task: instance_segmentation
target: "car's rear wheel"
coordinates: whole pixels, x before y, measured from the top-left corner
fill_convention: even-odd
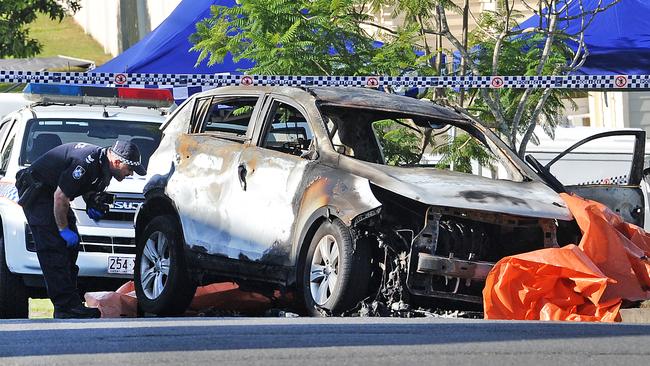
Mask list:
[[[370,251],[366,245],[359,245],[355,248],[348,228],[338,218],[331,221],[324,221],[315,233],[303,262],[302,291],[307,311],[311,316],[321,316],[325,314],[338,314],[353,307],[366,296],[370,274]]]
[[[189,278],[183,251],[183,243],[179,226],[175,218],[169,215],[155,217],[147,226],[137,245],[134,281],[139,305],[144,312],[165,316],[169,316],[182,314],[190,303],[196,290],[196,284]]]
[[[4,240],[0,237],[0,318],[4,319],[19,318],[27,318],[29,313],[28,298],[26,288],[21,278],[10,272],[6,262],[5,255]]]

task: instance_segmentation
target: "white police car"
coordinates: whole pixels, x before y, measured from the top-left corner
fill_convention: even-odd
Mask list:
[[[19,318],[28,316],[28,297],[47,297],[32,237],[21,207],[16,202],[15,175],[18,170],[29,165],[48,150],[63,143],[84,142],[107,147],[117,140],[129,140],[135,143],[141,152],[145,168],[151,154],[158,146],[161,136],[159,128],[165,118],[162,112],[174,102],[168,90],[145,89],[109,88],[31,84],[25,90],[25,96],[33,101],[31,105],[4,116],[0,122],[0,218],[1,222],[0,249],[0,318]],[[107,190],[117,198],[103,221],[95,222],[85,214],[85,203],[79,196],[71,205],[76,217],[81,240],[78,260],[80,289],[87,290],[113,289],[132,276],[135,250],[133,219],[136,210],[143,200],[142,190],[147,178],[135,175],[120,182],[113,180]]]

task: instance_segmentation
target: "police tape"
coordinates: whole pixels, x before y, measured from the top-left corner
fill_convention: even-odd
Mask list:
[[[214,87],[232,85],[338,86],[377,87],[402,87],[451,88],[550,88],[596,90],[609,89],[650,89],[650,75],[579,75],[557,76],[386,76],[308,76],[260,75],[198,74],[155,74],[133,73],[51,72],[11,71],[0,71],[0,83],[48,83],[153,87]]]

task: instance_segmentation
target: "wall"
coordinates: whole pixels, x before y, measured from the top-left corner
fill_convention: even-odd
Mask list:
[[[628,127],[643,128],[649,136],[650,134],[650,92],[628,92],[629,106],[629,110]]]
[[[630,125],[630,113],[629,92],[589,92],[589,104],[590,118],[591,122],[590,126],[595,127],[620,128],[635,127]]]
[[[74,15],[74,18],[84,29],[88,33],[104,47],[104,52],[112,54],[114,56],[118,54],[118,40],[116,36],[118,33],[118,6],[119,0],[81,0],[81,10]]]
[[[171,13],[181,0],[81,0],[81,10],[74,15],[74,19],[84,28],[85,32],[89,34],[104,47],[104,51],[115,56],[122,52],[154,29]]]
[[[150,21],[150,29],[152,30],[162,23],[166,18],[176,7],[182,0],[147,0],[147,5]]]

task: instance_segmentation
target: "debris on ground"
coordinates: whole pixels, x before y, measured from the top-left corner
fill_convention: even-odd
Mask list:
[[[299,317],[300,315],[296,313],[288,311],[281,309],[274,308],[267,310],[264,314],[264,316],[269,317],[279,317],[290,318]]]

